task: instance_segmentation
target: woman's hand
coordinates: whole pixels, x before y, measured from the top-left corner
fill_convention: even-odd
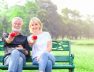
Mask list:
[[[31,37],[31,40],[29,40],[29,45],[31,46],[36,42],[37,38],[38,37],[34,35],[34,36]]]
[[[41,56],[37,56],[36,58],[38,62]]]

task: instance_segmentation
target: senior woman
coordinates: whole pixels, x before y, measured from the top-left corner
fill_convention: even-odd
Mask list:
[[[28,36],[28,42],[30,46],[31,44],[32,48],[32,55],[33,65],[38,65],[39,67],[39,72],[52,72],[52,66],[55,62],[55,58],[51,53],[52,45],[52,41],[50,33],[42,30],[43,26],[43,25],[39,18],[35,17],[33,17],[30,21],[29,25],[29,29],[31,34],[32,35]]]

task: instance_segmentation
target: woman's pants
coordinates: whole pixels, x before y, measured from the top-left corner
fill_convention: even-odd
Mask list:
[[[46,52],[42,54],[38,62],[36,58],[33,59],[33,65],[39,65],[39,71],[42,72],[52,72],[52,66],[55,62],[55,57],[51,54],[48,52]]]

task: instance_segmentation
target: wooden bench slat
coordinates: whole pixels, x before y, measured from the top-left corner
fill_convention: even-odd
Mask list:
[[[56,62],[69,62],[70,61],[70,57],[68,56],[55,56],[56,60]],[[31,62],[32,61],[31,58],[32,57],[28,58],[27,62]],[[3,56],[0,56],[0,62],[2,62],[3,58]]]
[[[52,44],[53,42],[52,47],[53,48],[51,49],[56,50],[59,51],[57,50],[69,51],[70,50],[70,46],[68,41],[53,41]]]
[[[3,60],[3,56],[0,56],[0,62],[4,61]]]
[[[74,68],[76,66],[72,65],[66,64],[68,65],[61,64],[63,65],[59,64],[54,64],[56,65],[53,65],[52,69],[65,69]],[[23,70],[38,70],[38,66],[36,65],[27,65],[23,67]],[[5,70],[9,69],[8,68],[8,66],[0,65],[0,69]]]

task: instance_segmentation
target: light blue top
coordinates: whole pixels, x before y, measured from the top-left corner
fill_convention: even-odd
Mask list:
[[[33,44],[32,49],[32,58],[34,58],[38,56],[42,56],[40,55],[45,52],[47,48],[47,43],[48,41],[52,41],[51,36],[49,33],[50,32],[42,32],[41,34],[37,35],[37,39],[35,43]],[[28,37],[28,42],[32,37],[32,35],[31,35],[29,36]]]

